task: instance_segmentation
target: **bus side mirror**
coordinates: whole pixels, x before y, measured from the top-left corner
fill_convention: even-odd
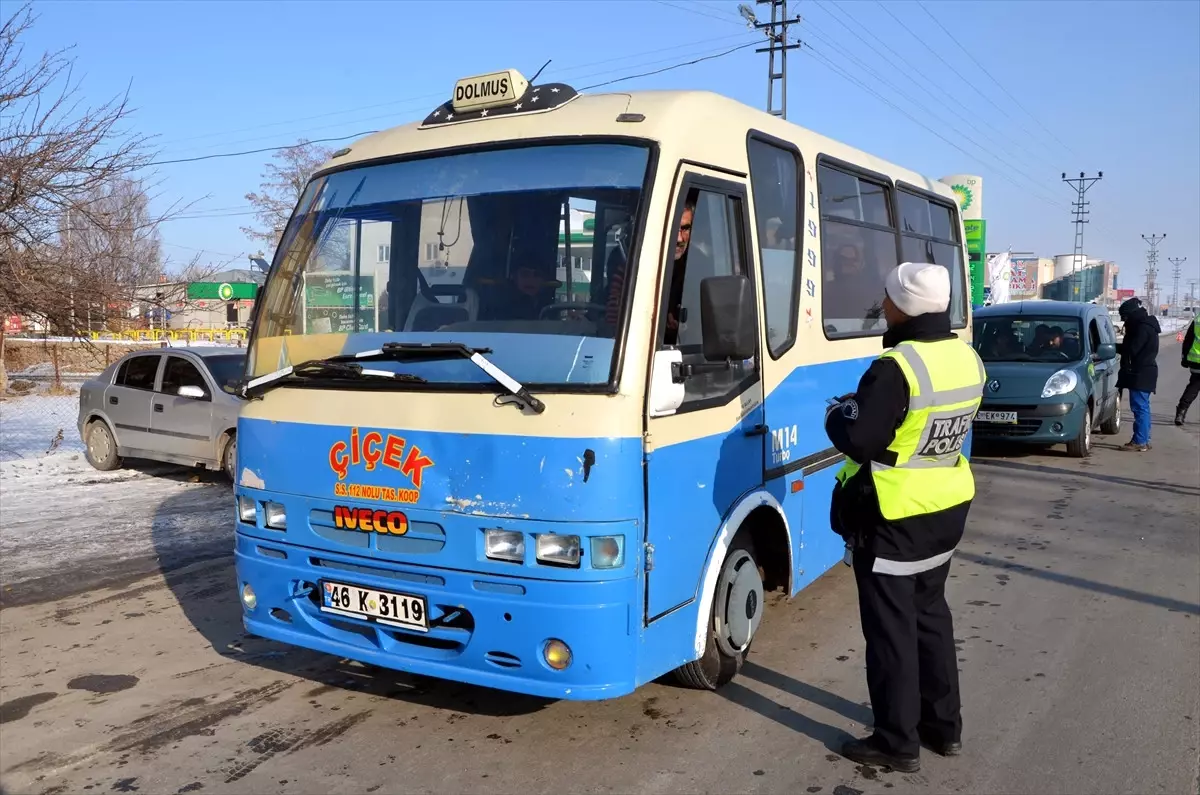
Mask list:
[[[753,288],[749,278],[743,275],[710,276],[702,280],[700,286],[700,308],[702,336],[702,349],[705,360],[710,362],[727,361],[742,361],[753,357],[757,349],[756,303]]]

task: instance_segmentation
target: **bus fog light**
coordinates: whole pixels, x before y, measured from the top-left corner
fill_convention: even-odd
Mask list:
[[[266,502],[264,505],[266,527],[279,530],[286,530],[287,526],[286,515],[285,509],[283,505],[275,502]]]
[[[550,534],[537,536],[536,557],[539,562],[554,565],[576,567],[580,565],[581,552],[580,537],[576,535],[565,535]]]
[[[550,639],[544,644],[543,655],[546,662],[549,667],[557,671],[565,670],[570,664],[573,657],[568,646],[560,640],[554,639]]]
[[[243,585],[241,596],[242,601],[247,610],[254,610],[257,604],[257,600],[256,595],[251,585],[247,583]]]
[[[594,537],[590,539],[591,555],[591,567],[598,569],[620,568],[624,562],[624,535],[608,536]]]
[[[238,517],[241,522],[249,524],[256,524],[257,520],[257,506],[256,502],[253,498],[245,496],[238,496],[237,503]]]
[[[525,558],[525,538],[523,532],[494,529],[485,530],[485,556],[490,559],[519,563],[523,563]]]

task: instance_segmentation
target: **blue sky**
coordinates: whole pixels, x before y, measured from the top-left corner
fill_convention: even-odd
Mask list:
[[[1092,189],[1085,252],[1119,262],[1122,286],[1141,288],[1146,252],[1140,234],[1166,233],[1159,262],[1170,290],[1168,256],[1187,256],[1183,280],[1200,277],[1200,5],[1192,0],[1109,2],[1010,0],[924,0],[924,5],[901,0],[801,0],[788,6],[805,19],[796,34],[813,47],[789,58],[789,120],[935,177],[958,173],[982,174],[989,247],[1056,255],[1073,251],[1072,194],[1059,175],[1104,171],[1104,179]],[[512,66],[531,76],[548,59],[554,59],[542,77],[583,85],[667,66],[751,41],[732,0],[584,0],[415,2],[193,2],[36,0],[39,21],[27,39],[27,52],[73,45],[85,98],[96,103],[130,86],[137,130],[155,135],[162,160],[290,144],[300,137],[335,137],[414,121],[440,102],[458,77]],[[257,248],[238,229],[249,222],[244,194],[257,188],[268,153],[158,167],[160,201],[197,202],[190,212],[208,216],[174,221],[163,228],[168,257],[180,264],[200,252],[202,264],[241,260]],[[766,57],[750,50],[618,85],[620,89],[699,88],[717,91],[756,107],[765,107]],[[890,107],[863,87],[869,86],[899,108]],[[968,48],[986,74],[946,33]]]

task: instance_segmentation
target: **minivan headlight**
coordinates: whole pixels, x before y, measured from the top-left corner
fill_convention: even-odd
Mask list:
[[[1049,377],[1045,384],[1041,394],[1041,398],[1048,398],[1069,393],[1075,389],[1078,383],[1078,377],[1073,370],[1059,370]]]

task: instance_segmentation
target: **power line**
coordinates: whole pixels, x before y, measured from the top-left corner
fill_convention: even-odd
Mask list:
[[[1046,155],[1038,155],[1025,146],[1017,136],[1005,135],[1006,141],[999,141],[969,117],[961,114],[963,103],[917,67],[913,58],[906,59],[890,46],[887,41],[873,32],[861,21],[831,2],[828,9],[820,0],[816,0],[816,4],[854,37],[881,56],[899,73],[907,78],[931,98],[949,110],[955,118],[959,118],[976,133],[993,145],[1002,148],[1017,148],[1031,159],[1041,158],[1047,163],[1051,162]],[[859,34],[849,27],[843,16],[872,38],[895,59],[875,49]],[[915,79],[909,71],[914,72],[939,91],[945,98],[939,97]],[[817,30],[810,19],[805,24],[811,29]],[[1003,134],[1003,128],[996,126],[995,131]],[[829,9],[837,10],[836,17]]]
[[[954,35],[931,13],[921,0],[916,0],[917,4],[924,12],[971,60],[994,83],[1012,100],[1015,105],[1025,113],[1061,146],[1070,153],[1074,153],[1071,147],[1062,141],[1033,114],[994,77]]]
[[[307,121],[346,115],[387,107],[406,106],[444,97],[445,92],[436,92],[402,99],[300,117],[230,130],[211,132],[185,138],[173,139],[165,142],[172,146],[190,141],[289,125]],[[550,72],[557,74],[570,73],[618,61],[624,62],[650,55],[655,55],[739,38],[743,33],[696,40],[677,45],[649,50],[556,69],[551,67]],[[231,145],[249,142],[244,140],[235,142],[221,142],[205,145],[200,148]],[[388,117],[376,115],[369,119],[346,123],[359,123]],[[588,73],[587,77],[594,76],[601,73]]]
[[[703,62],[720,58],[744,49],[755,46],[757,42],[750,43],[737,46],[718,53],[698,58],[685,62],[676,64],[655,70],[618,78],[578,89],[581,92],[633,79],[654,75]]]
[[[355,133],[350,135],[320,139],[316,139],[301,143],[234,152],[218,153],[207,155],[169,160],[155,161],[146,164],[142,167],[148,167],[173,164],[194,162],[220,158],[234,157],[261,153],[287,150],[301,148],[313,144],[342,141],[378,132],[377,129]]]

